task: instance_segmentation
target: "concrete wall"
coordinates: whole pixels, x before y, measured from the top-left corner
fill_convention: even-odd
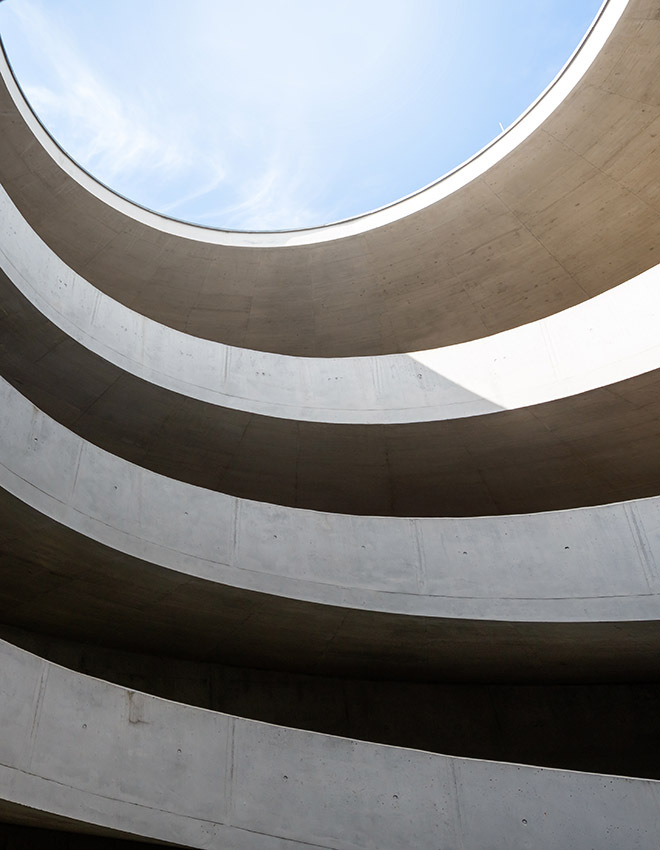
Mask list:
[[[2,485],[37,511],[115,550],[203,579],[294,598],[408,614],[525,620],[552,619],[554,609],[565,620],[626,619],[652,618],[656,614],[657,570],[655,565],[660,509],[657,499],[564,512],[496,517],[414,519],[323,514],[240,500],[158,476],[89,445],[40,412],[5,382],[0,382],[4,439],[2,443]]]
[[[235,499],[158,476],[97,449],[47,418],[5,383],[0,383],[2,433],[0,481],[3,487],[3,554],[14,573],[5,591],[5,620],[15,625],[72,628],[76,623],[104,638],[118,616],[134,641],[155,628],[151,639],[163,639],[175,621],[189,652],[222,646],[230,633],[232,651],[260,653],[276,664],[369,666],[410,671],[412,675],[459,666],[473,674],[493,668],[523,670],[525,675],[573,670],[594,675],[657,669],[659,504],[657,499],[551,514],[453,519],[402,519],[321,514]],[[30,587],[41,573],[45,584],[36,598],[31,598]],[[454,642],[461,634],[461,655],[456,657]]]
[[[291,420],[349,424],[388,424],[452,419],[538,404],[597,388],[660,368],[660,352],[656,329],[660,319],[659,266],[582,304],[533,323],[463,344],[403,355],[350,358],[310,358],[279,355],[233,347],[175,331],[125,307],[92,286],[51,251],[26,222],[4,190],[0,189],[0,227],[7,236],[0,248],[0,269],[35,309],[31,325],[22,332],[39,339],[47,353],[71,339],[122,371],[185,397],[236,410]],[[84,381],[85,371],[69,356],[67,363],[70,380]],[[4,304],[8,313],[20,312],[16,305]],[[16,330],[12,345],[25,342]]]
[[[181,658],[121,651],[88,643],[80,643],[0,626],[0,637],[47,660],[88,675],[174,701],[270,723],[361,740],[452,755],[584,771],[660,779],[660,686],[657,682],[609,684],[502,684],[397,681],[368,678],[339,678],[232,666]]]
[[[655,849],[658,835],[660,783],[454,758],[363,743],[263,724],[164,701],[76,674],[3,643],[0,670],[4,700],[0,749],[0,793],[9,814],[14,805],[80,821],[134,835],[202,848],[356,848],[469,846],[609,849],[613,846]]]
[[[425,191],[377,213],[325,228],[286,234],[232,234],[173,222],[119,198],[74,165],[39,125],[5,63],[1,68],[0,225],[0,632],[43,658],[0,640],[0,822],[199,848],[565,848],[658,847],[660,783],[605,775],[612,771],[657,776],[657,713],[660,648],[660,361],[657,334],[660,215],[658,180],[660,2],[608,0],[588,37],[559,78],[517,124],[470,162]],[[518,761],[603,771],[602,775],[519,766]]]
[[[142,318],[97,292],[53,256],[7,201],[7,266],[25,296],[6,278],[0,278],[0,373],[42,410],[96,445],[155,472],[241,497],[327,511],[370,514],[459,515],[545,510],[655,495],[660,481],[660,455],[656,422],[660,421],[659,369],[639,375],[635,370],[658,366],[657,324],[649,294],[660,292],[651,273],[581,307],[520,330],[454,349],[454,361],[469,372],[493,373],[489,391],[518,392],[525,406],[535,397],[524,393],[536,368],[541,376],[566,374],[566,388],[578,389],[628,373],[628,381],[542,405],[464,420],[451,414],[471,393],[450,383],[408,357],[372,358],[373,372],[360,359],[325,361],[241,352],[246,358],[230,355],[223,345],[192,339]],[[268,400],[279,392],[290,399],[315,397],[310,387],[334,386],[328,397],[346,408],[371,404],[376,391],[360,393],[360,387],[388,383],[374,376],[390,373],[389,384],[368,425],[316,422],[250,413],[230,393],[222,405],[198,398],[197,384],[218,403],[218,386],[246,384],[245,358],[258,371],[267,390],[258,404],[277,414],[283,411]],[[417,390],[407,393],[411,404],[436,393],[447,402],[427,408],[423,423],[397,424],[386,405],[411,382],[410,361]],[[178,376],[178,393],[152,382],[151,373]],[[232,381],[229,360],[239,363]],[[513,368],[493,368],[493,363],[513,363]],[[427,420],[437,407],[441,421]],[[425,353],[427,358],[443,355],[443,350]]]

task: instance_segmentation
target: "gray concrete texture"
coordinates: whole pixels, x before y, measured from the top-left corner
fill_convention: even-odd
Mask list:
[[[453,665],[481,676],[495,666],[527,676],[566,669],[589,675],[656,671],[660,609],[658,564],[660,501],[653,499],[557,513],[459,519],[370,517],[324,514],[238,499],[159,476],[86,443],[42,413],[5,382],[0,382],[2,519],[5,561],[14,571],[4,584],[5,619],[15,625],[56,625],[70,629],[76,621],[105,639],[119,621],[137,640],[159,623],[167,633],[176,622],[188,652],[199,653],[228,639],[237,653],[261,653],[274,665],[373,667],[415,675]],[[459,657],[453,640],[463,634]]]
[[[88,444],[44,415],[5,382],[0,382],[4,438],[0,480],[6,490],[43,515],[115,550],[209,580],[285,596],[335,604],[358,604],[369,609],[446,616],[470,616],[542,621],[561,605],[561,619],[605,619],[618,608],[619,619],[653,617],[659,576],[655,556],[660,541],[659,500],[653,499],[557,513],[473,518],[384,518],[323,514],[237,499],[159,476]]]
[[[121,840],[168,842],[185,847],[250,848],[658,848],[659,783],[604,775],[611,771],[660,776],[653,750],[660,656],[660,347],[658,342],[660,231],[658,168],[660,1],[609,0],[569,65],[523,117],[494,143],[435,185],[383,210],[323,228],[275,234],[239,234],[187,225],[141,209],[97,183],[62,152],[38,123],[6,63],[0,61],[0,227],[0,634],[24,648],[0,640],[0,820]],[[487,756],[603,771],[603,775],[484,761]],[[598,728],[621,734],[618,749],[598,751]],[[455,753],[455,757],[416,751],[415,746]]]
[[[130,310],[98,290],[62,262],[27,223],[7,195],[0,188],[0,226],[6,236],[0,248],[0,268],[17,291],[62,334],[45,323],[25,328],[42,357],[67,337],[127,373],[189,398],[240,411],[300,421],[352,424],[389,424],[451,419],[538,404],[604,386],[660,367],[660,346],[656,332],[660,321],[659,266],[582,304],[527,325],[467,343],[403,355],[348,358],[314,358],[277,355],[233,347],[181,333]],[[26,344],[17,332],[10,344]],[[85,374],[81,371],[75,377],[82,383]],[[5,303],[7,314],[16,311]]]
[[[659,748],[660,684],[643,682],[572,684],[495,684],[390,680],[369,678],[335,677],[290,673],[163,656],[124,651],[0,625],[0,639],[80,673],[174,701],[265,722],[360,740],[459,756],[584,771],[660,779]]]
[[[284,850],[288,848],[332,848],[338,850],[458,847],[561,848],[608,850],[613,847],[656,849],[660,823],[660,782],[562,771],[449,757],[358,742],[265,724],[173,703],[68,671],[2,642],[0,672],[7,710],[0,716],[0,781],[4,789],[4,815],[19,820],[21,807],[123,833],[200,848]]]
[[[408,357],[324,361],[228,350],[224,345],[192,339],[138,316],[94,290],[50,253],[5,197],[4,220],[9,236],[3,260],[17,287],[6,277],[0,278],[0,365],[3,376],[43,410],[94,444],[161,474],[242,497],[319,510],[368,514],[465,515],[545,510],[656,495],[660,480],[658,372],[657,314],[652,304],[658,300],[657,269],[599,299],[525,328],[447,351],[425,352],[434,369]],[[334,414],[365,419],[367,424],[305,421],[245,411],[246,400],[236,396],[239,385],[254,386],[248,374],[259,374],[257,399],[249,402],[268,413],[283,413],[270,399],[278,394],[300,402],[287,410],[292,418],[315,393],[337,405]],[[480,407],[475,393],[438,374],[444,356],[453,377],[486,373],[479,390],[505,399],[517,393],[516,409],[498,414],[464,415]],[[411,405],[429,402],[421,422],[398,423],[395,386],[407,388]],[[533,387],[533,369],[568,396],[528,407],[541,390]],[[491,412],[500,406],[483,398],[480,409]],[[622,374],[628,381],[602,386]],[[219,388],[234,386],[234,395]],[[360,389],[380,386],[370,394]],[[403,413],[410,418],[419,407]]]

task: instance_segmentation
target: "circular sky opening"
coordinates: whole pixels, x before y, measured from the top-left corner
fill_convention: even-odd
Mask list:
[[[112,4],[82,0],[4,0],[0,5],[0,30],[10,61],[32,107],[54,138],[74,160],[113,190],[146,207],[172,217],[208,226],[242,230],[276,230],[317,226],[361,214],[396,201],[434,181],[482,148],[517,118],[554,78],[580,41],[600,7],[600,0],[473,0],[463,3],[428,0],[246,0],[240,3],[217,0],[113,0]]]

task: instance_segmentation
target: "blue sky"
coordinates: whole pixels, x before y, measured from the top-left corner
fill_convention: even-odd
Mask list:
[[[245,0],[111,0],[4,0],[0,5],[0,32],[13,67],[34,109],[63,148],[102,182],[134,201],[177,218],[217,227],[262,230],[313,226],[356,215],[391,202],[435,180],[481,148],[513,121],[555,76],[579,42],[600,7],[600,0]]]

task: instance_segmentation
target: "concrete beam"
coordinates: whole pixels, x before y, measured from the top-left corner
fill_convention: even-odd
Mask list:
[[[309,675],[173,657],[164,654],[138,653],[35,633],[0,625],[0,638],[52,662],[87,675],[170,700],[264,722],[371,742],[457,756],[660,780],[660,682],[581,683],[475,683],[374,679],[374,669],[360,677]]]
[[[492,375],[484,390],[517,395],[518,409],[492,414],[497,405],[457,385],[410,357],[341,361],[309,360],[241,351],[187,336],[143,318],[98,292],[55,258],[6,199],[4,262],[13,280],[0,273],[0,373],[41,409],[94,444],[161,474],[237,496],[312,509],[368,514],[466,515],[564,508],[657,494],[660,481],[657,423],[660,419],[658,320],[660,296],[654,271],[580,307],[531,326],[462,346],[445,356],[459,373]],[[549,381],[550,392],[574,390],[632,372],[626,382],[527,408],[544,389],[534,387],[534,368]],[[305,421],[304,404],[309,399],[332,404],[349,423]],[[389,408],[400,387],[403,403],[427,404],[423,421],[398,423],[402,410]],[[256,387],[256,407],[274,415],[252,414],[240,393],[240,386]],[[480,408],[492,413],[457,419],[453,413]],[[355,413],[369,424],[350,423]],[[655,367],[654,371],[637,376],[635,370]],[[273,401],[281,394],[292,406]],[[294,417],[302,408],[303,422]],[[513,365],[493,368],[493,362]]]

